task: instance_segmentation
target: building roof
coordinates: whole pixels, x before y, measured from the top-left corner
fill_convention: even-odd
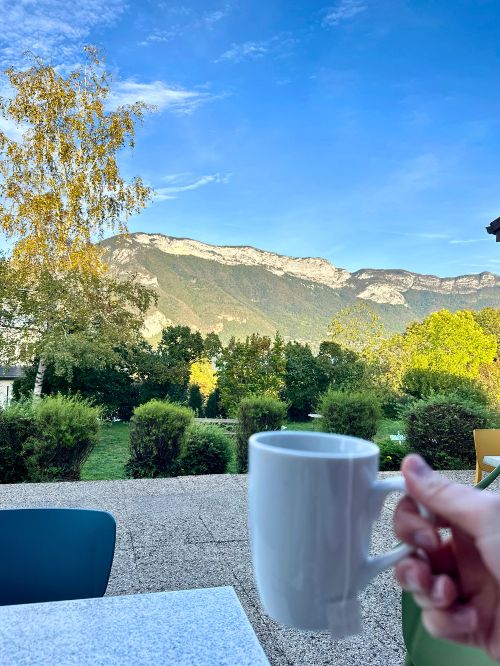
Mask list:
[[[0,366],[0,381],[3,379],[14,379],[19,378],[24,376],[25,372],[24,368],[21,366],[4,367]]]
[[[491,234],[496,235],[496,241],[500,243],[500,217],[492,221],[488,227],[486,227],[487,232]]]

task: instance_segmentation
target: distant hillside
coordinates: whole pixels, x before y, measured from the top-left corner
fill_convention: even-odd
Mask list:
[[[380,314],[389,332],[403,330],[406,324],[439,309],[479,309],[487,306],[500,307],[500,277],[488,272],[451,278],[441,278],[398,270],[363,269],[354,273],[336,267],[326,260],[318,258],[292,258],[250,247],[218,247],[187,239],[181,239],[155,234],[138,233],[127,236],[115,236],[103,242],[110,266],[119,273],[135,273],[143,283],[156,288],[159,297],[158,308],[147,317],[146,336],[154,339],[165,325],[175,323],[186,324],[205,333],[215,330],[225,342],[233,335],[241,337],[254,332],[271,335],[279,330],[285,338],[317,343],[325,337],[328,324],[336,311],[361,299],[367,300]]]

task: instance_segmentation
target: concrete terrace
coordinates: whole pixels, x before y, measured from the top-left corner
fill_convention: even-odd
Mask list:
[[[107,594],[113,595],[231,585],[235,590],[271,663],[275,665],[343,665],[400,666],[404,654],[400,625],[400,594],[390,571],[380,575],[362,596],[366,631],[362,636],[336,643],[325,634],[311,634],[281,627],[266,617],[259,602],[252,576],[246,519],[246,476],[222,476],[184,477],[171,479],[4,485],[0,486],[0,508],[44,506],[100,508],[111,512],[117,520],[117,549]],[[394,495],[389,497],[380,521],[375,526],[373,540],[375,554],[390,549],[395,543],[391,525],[391,514],[398,497]],[[468,484],[473,481],[473,472],[447,472],[449,477]],[[498,490],[498,481],[493,485]]]

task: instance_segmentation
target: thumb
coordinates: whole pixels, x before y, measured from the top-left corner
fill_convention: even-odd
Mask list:
[[[404,459],[401,469],[406,481],[408,493],[414,500],[421,504],[432,513],[443,518],[452,525],[459,527],[465,532],[474,537],[481,537],[483,521],[479,518],[486,513],[489,506],[489,498],[487,493],[459,484],[453,483],[440,474],[432,470],[419,455],[411,454]]]

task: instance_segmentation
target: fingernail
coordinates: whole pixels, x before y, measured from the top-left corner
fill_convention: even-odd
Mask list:
[[[435,585],[434,589],[432,593],[432,597],[435,601],[439,603],[445,601],[445,588],[446,582],[444,578],[438,578]]]
[[[408,591],[414,592],[418,592],[422,589],[419,581],[418,576],[411,568],[405,574],[404,579],[405,577],[405,586]]]
[[[406,465],[406,471],[415,476],[419,477],[423,477],[427,476],[432,473],[432,470],[427,464],[420,456],[416,455],[412,455],[408,457]]]
[[[429,550],[434,550],[437,546],[435,535],[431,533],[426,530],[419,530],[414,533],[413,537],[413,541],[415,545],[421,548]]]
[[[476,622],[476,613],[474,609],[469,607],[464,607],[456,610],[453,614],[453,622],[455,626],[465,632],[474,630]]]

